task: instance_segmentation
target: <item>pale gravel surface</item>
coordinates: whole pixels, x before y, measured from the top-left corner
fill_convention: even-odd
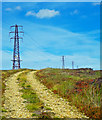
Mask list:
[[[45,106],[50,107],[55,114],[55,116],[59,117],[60,118],[68,117],[69,118],[89,118],[87,117],[81,113],[77,111],[78,110],[74,107],[70,106],[68,102],[62,98],[61,98],[58,96],[54,94],[41,83],[36,79],[34,73],[37,71],[32,71],[34,72],[29,72],[27,75],[27,80],[29,81],[27,81],[32,87],[36,92],[37,95],[39,96],[40,100],[44,102]],[[3,113],[3,117],[4,116],[7,118],[32,118],[32,113],[31,113],[25,108],[25,104],[24,102],[25,100],[21,97],[22,93],[20,92],[19,91],[20,88],[18,84],[17,77],[18,75],[22,73],[23,72],[19,72],[15,74],[8,78],[5,83],[6,85],[6,89],[4,94],[5,96],[5,100],[4,107],[7,111],[8,112]]]
[[[29,72],[27,75],[27,79],[29,83],[36,92],[36,93],[39,97],[41,101],[43,101],[46,106],[50,107],[57,117],[62,118],[66,117],[69,118],[89,118],[80,112],[78,112],[78,111],[74,106],[70,106],[68,102],[69,101],[64,100],[66,99],[61,98],[58,96],[54,94],[52,93],[54,92],[50,92],[52,91],[48,89],[41,83],[36,79],[34,73],[37,71],[32,71],[34,72]]]
[[[6,85],[6,89],[4,94],[5,98],[4,107],[7,111],[8,112],[3,113],[3,117],[4,116],[7,118],[31,118],[31,114],[25,107],[25,103],[22,102],[26,101],[21,97],[22,93],[20,92],[19,91],[20,88],[19,87],[17,80],[17,76],[23,72],[19,72],[15,74],[8,78],[5,83]]]

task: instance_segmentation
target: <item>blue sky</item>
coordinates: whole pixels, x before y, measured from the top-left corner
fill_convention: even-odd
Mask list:
[[[60,0],[2,0],[2,2],[101,2],[101,0],[62,0],[64,1]]]
[[[64,55],[65,57],[65,67],[67,68],[71,68],[71,62],[74,61],[75,63],[75,69],[77,65],[80,67],[90,67],[96,69],[100,69],[100,5],[99,3],[91,2],[69,2],[42,2],[44,3],[38,2],[3,2],[2,5],[2,60],[2,69],[11,69],[12,67],[12,63],[10,60],[12,59],[13,51],[13,41],[10,42],[9,36],[10,26],[16,24],[23,25],[24,31],[24,40],[20,42],[20,53],[22,61],[21,63],[21,67],[24,68],[29,68],[40,69],[48,67],[61,68],[62,66],[61,56]]]

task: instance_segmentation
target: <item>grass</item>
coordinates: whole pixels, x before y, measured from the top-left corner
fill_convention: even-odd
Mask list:
[[[57,94],[62,97],[66,99],[70,102],[71,105],[75,105],[80,111],[85,113],[85,114],[91,118],[101,118],[101,102],[102,98],[101,97],[102,89],[97,82],[98,78],[100,78],[100,71],[94,71],[90,69],[81,69],[77,70],[67,69],[56,69],[46,68],[48,69],[43,69],[38,71],[36,74],[37,79],[39,80],[46,86],[54,92],[54,94]]]
[[[51,108],[47,107],[46,106],[46,110],[53,110]]]
[[[7,112],[7,110],[6,109],[2,109],[2,112]]]
[[[38,116],[38,115],[34,113],[33,112],[32,117],[34,116]]]

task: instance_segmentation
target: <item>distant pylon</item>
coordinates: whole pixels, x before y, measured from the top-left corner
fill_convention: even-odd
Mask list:
[[[64,56],[62,56],[62,69],[64,69]]]
[[[10,26],[10,30],[12,31],[8,33],[13,33],[14,35],[13,37],[11,36],[10,39],[14,39],[14,51],[13,51],[13,60],[10,60],[13,61],[13,67],[12,67],[13,69],[20,69],[20,62],[21,60],[20,60],[20,53],[19,53],[19,39],[23,39],[22,37],[20,37],[20,33],[24,33],[22,30],[23,29],[23,26],[17,25],[17,24],[16,25]],[[15,28],[13,29],[14,31],[13,32],[11,28]],[[19,28],[22,28],[22,29]],[[20,30],[20,31],[19,31]],[[11,34],[10,34],[11,35]]]
[[[72,69],[74,69],[74,61],[72,61]]]

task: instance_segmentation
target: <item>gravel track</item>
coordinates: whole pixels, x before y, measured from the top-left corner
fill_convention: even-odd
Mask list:
[[[68,102],[64,99],[55,94],[50,90],[45,87],[47,86],[45,86],[36,79],[34,73],[37,71],[32,71],[27,74],[27,81],[32,87],[40,99],[42,101],[43,101],[45,106],[50,107],[55,114],[58,118],[65,118],[63,117],[72,118],[88,118],[83,114],[79,112],[78,111],[74,106],[70,106]],[[5,80],[6,87],[4,95],[5,96],[4,109],[8,110],[6,111],[8,112],[3,112],[3,116],[5,116],[7,118],[32,118],[32,113],[29,112],[25,107],[26,103],[24,103],[25,100],[21,97],[22,93],[18,91],[20,90],[20,88],[18,84],[17,77],[18,75],[22,73],[23,72],[19,72],[15,74],[10,76],[10,77]]]
[[[7,118],[31,118],[31,113],[25,108],[25,104],[24,102],[25,100],[21,97],[22,93],[20,92],[19,91],[20,88],[18,84],[17,77],[18,75],[22,73],[23,72],[19,72],[11,76],[5,80],[6,87],[4,95],[5,96],[4,109],[8,110],[6,111],[8,112],[4,112],[1,114]]]
[[[37,71],[31,71],[33,72],[29,72],[27,75],[27,80],[32,87],[36,92],[36,93],[39,97],[41,101],[43,101],[46,106],[50,107],[57,117],[62,118],[66,117],[69,118],[89,118],[83,114],[76,109],[76,107],[72,106],[69,105],[68,101],[66,101],[66,100],[62,98],[57,95],[53,94],[54,93],[50,91],[52,90],[47,89],[46,86],[45,86],[36,79],[34,73]]]

